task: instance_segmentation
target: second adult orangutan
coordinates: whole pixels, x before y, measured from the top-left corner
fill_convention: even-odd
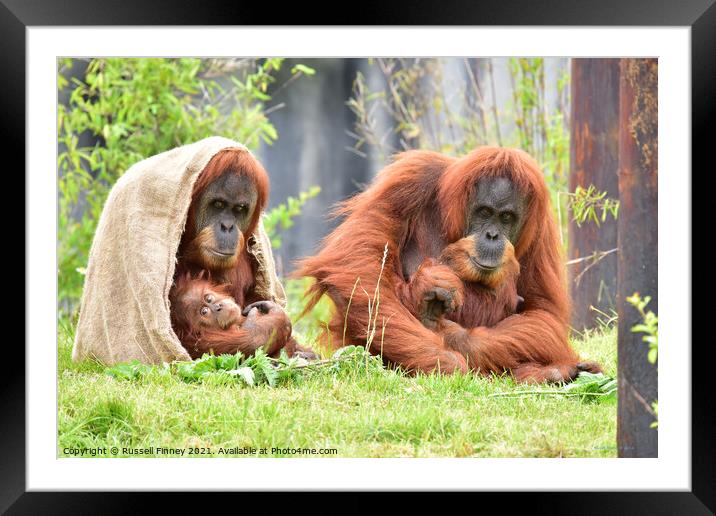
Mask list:
[[[411,151],[398,155],[394,162],[381,171],[368,189],[341,205],[336,212],[346,218],[325,240],[319,253],[302,261],[297,275],[315,278],[308,308],[326,293],[337,308],[330,325],[333,345],[363,344],[371,339],[370,351],[407,370],[452,372],[474,370],[484,374],[511,372],[519,382],[557,382],[573,380],[580,371],[599,372],[598,364],[582,362],[568,343],[569,301],[557,225],[552,214],[547,187],[537,163],[521,150],[482,146],[461,159],[427,151]],[[379,305],[373,301],[376,284],[380,291]],[[385,247],[388,255],[382,264]],[[377,328],[370,338],[372,325]]]

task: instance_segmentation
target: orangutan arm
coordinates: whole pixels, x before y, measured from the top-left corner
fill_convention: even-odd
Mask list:
[[[426,258],[407,282],[399,282],[396,288],[396,295],[409,312],[427,328],[436,330],[443,314],[455,311],[462,305],[463,297],[463,283],[448,266],[440,264],[434,259]]]
[[[517,380],[525,382],[553,382],[570,381],[581,371],[599,372],[601,370],[597,364],[580,361],[577,355],[568,344],[566,325],[556,316],[544,309],[533,309],[506,318],[493,327],[462,328],[459,324],[448,320],[441,320],[439,331],[444,337],[446,346],[457,351],[466,358],[469,368],[484,373],[493,373],[500,374],[510,369]]]
[[[253,355],[258,348],[263,347],[268,355],[275,355],[284,347],[291,337],[291,323],[286,313],[277,304],[267,301],[262,301],[248,306],[243,310],[246,316],[242,323],[223,330],[215,329],[205,330],[200,334],[199,338],[185,346],[193,358],[200,358],[204,353],[225,354],[233,354],[238,351],[247,356]]]

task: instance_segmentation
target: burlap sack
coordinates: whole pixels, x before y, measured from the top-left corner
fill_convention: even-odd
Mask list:
[[[242,144],[220,137],[211,137],[146,159],[132,166],[114,185],[103,209],[90,251],[72,359],[95,358],[107,365],[136,359],[149,364],[191,359],[172,330],[168,296],[176,266],[176,255],[185,224],[194,182],[207,163],[218,151],[228,148],[245,148]],[[285,293],[276,273],[269,239],[261,222],[257,231],[248,241],[249,250],[259,263],[256,281],[258,294],[285,306]]]

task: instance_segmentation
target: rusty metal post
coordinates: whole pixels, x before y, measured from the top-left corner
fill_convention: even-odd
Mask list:
[[[593,184],[598,191],[606,191],[608,198],[619,199],[618,171],[619,159],[619,59],[573,59],[571,75],[571,135],[569,188],[572,193],[578,185],[586,188]],[[591,306],[610,315],[616,308],[617,273],[617,253],[612,253],[597,261],[587,260],[569,265],[569,282],[572,300],[572,326],[578,330],[594,327],[600,314]],[[569,230],[568,256],[570,261],[591,256],[596,252],[605,252],[617,248],[617,222],[610,216],[599,225],[589,221],[579,227],[570,219]]]
[[[642,334],[630,332],[632,327],[642,321],[637,310],[625,301],[634,292],[653,298],[647,308],[658,314],[657,271],[657,203],[658,199],[657,180],[657,78],[658,64],[656,59],[621,59],[620,96],[619,182],[620,206],[618,221],[618,290],[617,305],[619,317],[618,330],[618,370],[619,398],[617,432],[619,457],[656,457],[658,453],[658,432],[650,427],[655,418],[650,405],[657,399],[657,367],[647,361],[648,345],[642,341]]]

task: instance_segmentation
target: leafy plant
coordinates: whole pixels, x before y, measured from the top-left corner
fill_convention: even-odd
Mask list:
[[[651,364],[655,364],[658,358],[658,317],[651,310],[647,311],[646,307],[651,300],[650,296],[641,297],[639,293],[634,293],[633,295],[626,298],[626,301],[638,310],[643,320],[643,322],[632,327],[631,331],[637,333],[644,333],[642,340],[649,345],[649,351],[647,357]]]
[[[265,353],[264,349],[258,349],[253,355],[244,361],[243,366],[249,368],[254,372],[255,378],[257,383],[265,383],[272,387],[275,386],[278,375],[271,360]]]
[[[574,381],[568,384],[563,387],[564,392],[573,395],[581,395],[582,401],[609,400],[616,400],[618,387],[616,378],[607,376],[602,373],[596,373],[582,372]]]
[[[586,189],[581,186],[577,186],[574,193],[562,193],[568,197],[568,206],[572,210],[573,220],[579,227],[587,221],[592,221],[598,226],[610,215],[617,220],[620,203],[617,200],[606,197],[607,193],[606,191],[599,192],[594,185],[589,185]]]
[[[651,310],[647,311],[646,308],[651,300],[650,296],[641,297],[640,293],[636,292],[631,296],[627,297],[626,301],[638,310],[642,318],[643,322],[632,327],[631,331],[637,333],[644,333],[642,339],[649,347],[647,358],[651,364],[656,364],[658,357],[658,317]],[[652,428],[658,428],[658,402],[656,399],[651,405],[655,421],[649,426]]]
[[[658,401],[654,401],[651,405],[652,409],[654,413],[655,421],[654,421],[650,424],[650,428],[658,428]]]
[[[380,357],[373,356],[360,346],[347,346],[336,351],[330,359],[311,362],[299,357],[288,357],[284,349],[278,358],[273,358],[266,355],[263,349],[258,349],[251,357],[244,357],[241,353],[216,355],[206,354],[194,361],[176,362],[159,366],[146,365],[135,360],[105,368],[104,373],[118,380],[135,381],[157,374],[170,374],[187,383],[236,384],[251,387],[263,385],[274,387],[283,381],[300,380],[301,376],[326,367],[334,373],[340,373],[384,369]]]
[[[278,231],[285,231],[293,226],[293,219],[300,214],[303,207],[308,200],[317,196],[322,189],[318,186],[313,186],[307,191],[301,192],[298,198],[289,196],[285,203],[280,204],[267,212],[263,220],[265,229],[271,240],[271,244],[274,249],[280,248],[282,244],[281,237]]]
[[[243,356],[240,352],[233,355],[226,354],[220,355],[205,354],[201,358],[194,361],[176,363],[174,371],[180,379],[188,382],[201,381],[215,374],[233,376],[238,380],[244,381],[248,385],[254,386],[254,376],[253,371],[249,372],[242,369],[243,361]]]
[[[606,221],[608,214],[617,219],[620,204],[618,200],[608,198],[606,191],[598,191],[594,185],[590,185],[586,188],[578,185],[574,192],[558,191],[556,205],[560,231],[560,237],[562,244],[566,247],[565,233],[567,229],[567,223],[562,216],[562,212],[572,210],[572,219],[579,227],[590,220],[599,227],[601,223]],[[618,249],[614,248],[606,251],[596,251],[590,256],[586,256],[567,263],[568,265],[585,261],[591,261],[582,272],[582,274],[604,258]]]
[[[557,388],[549,387],[525,390],[520,390],[502,393],[497,393],[490,396],[497,397],[516,397],[536,395],[545,395],[575,397],[584,402],[594,402],[615,401],[617,396],[618,386],[615,378],[599,373],[581,372],[574,381]]]
[[[120,363],[106,369],[105,373],[117,379],[134,380],[147,375],[153,371],[153,367],[142,363],[136,359],[126,363]]]
[[[302,73],[306,75],[311,76],[315,74],[315,70],[303,64],[296,64],[291,70],[291,74],[297,75],[298,73]]]
[[[104,202],[113,184],[132,164],[157,153],[213,135],[222,134],[242,142],[255,150],[261,141],[271,145],[278,135],[265,113],[280,106],[266,108],[266,102],[270,101],[269,87],[275,84],[275,73],[282,67],[283,59],[98,58],[86,60],[58,59],[58,86],[60,91],[70,87],[68,103],[58,105],[59,234],[58,247],[60,309],[68,313],[72,312],[81,294],[88,252]],[[308,67],[297,64],[285,84],[314,72]],[[82,79],[67,79],[69,69],[76,66],[86,66]],[[96,143],[88,146],[80,146],[80,137],[88,137]]]

